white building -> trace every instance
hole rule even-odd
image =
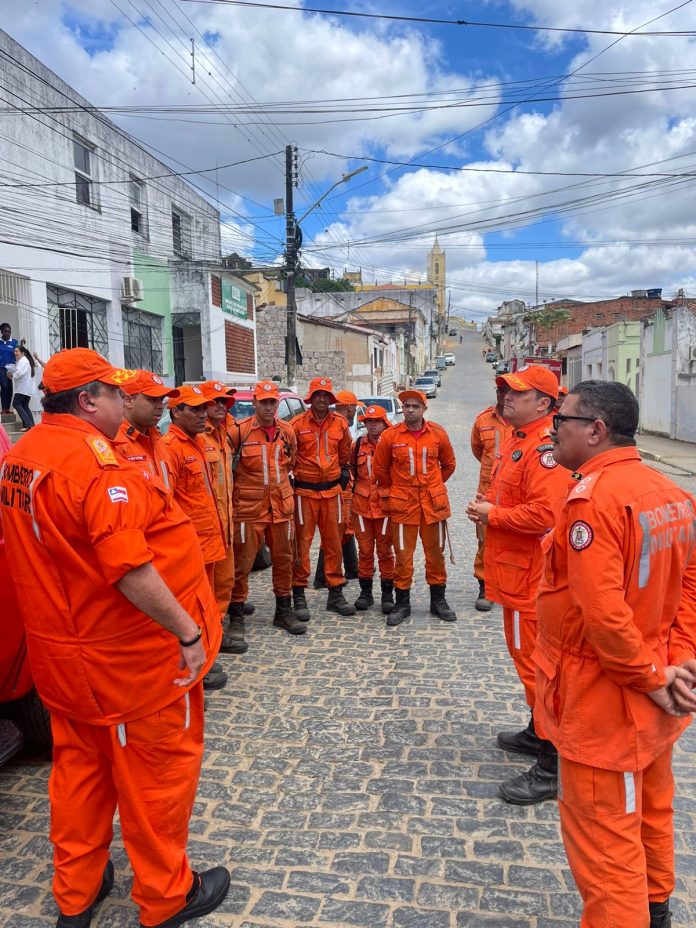
[[[661,434],[677,440],[696,442],[696,306],[686,302],[664,309],[658,309],[655,315],[641,322],[639,399],[641,407],[641,427],[643,431]]]
[[[64,347],[92,347],[116,364],[152,369],[172,382],[213,377],[229,380],[254,380],[256,371],[253,287],[221,266],[219,213],[205,198],[100,113],[87,101],[5,33],[0,31],[1,87],[12,111],[4,114],[4,131],[0,139],[2,182],[3,232],[0,243],[0,321],[10,322],[13,332],[43,359]]]

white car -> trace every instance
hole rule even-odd
[[[403,422],[403,409],[400,400],[394,395],[382,395],[378,396],[360,397],[359,402],[366,407],[373,405],[377,405],[381,406],[386,410],[388,419],[393,426]]]
[[[447,362],[447,366],[453,366],[456,364],[456,360],[455,355],[451,352],[446,352],[444,356]]]

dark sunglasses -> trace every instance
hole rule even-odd
[[[557,431],[560,423],[562,422],[574,420],[592,422],[596,421],[596,417],[577,416],[557,414],[552,416],[552,424],[554,431]]]

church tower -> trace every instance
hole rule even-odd
[[[427,278],[429,283],[436,287],[437,291],[437,307],[439,318],[444,318],[446,311],[445,299],[446,283],[446,258],[445,253],[440,246],[436,233],[432,249],[428,254],[427,263],[428,261]]]

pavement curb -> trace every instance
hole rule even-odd
[[[693,471],[689,470],[682,465],[668,459],[657,453],[638,447],[638,451],[642,459],[666,465],[682,472],[684,475],[692,477],[696,475]]]

